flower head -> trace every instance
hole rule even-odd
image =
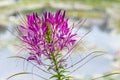
[[[46,12],[45,11],[41,17],[39,17],[37,13],[33,13],[26,16],[27,18],[27,20],[26,25],[20,25],[20,30],[22,34],[21,36],[22,40],[26,45],[30,52],[29,51],[29,55],[27,59],[27,60],[31,60],[35,61],[39,64],[41,64],[41,55],[46,56],[44,57],[50,58],[50,53],[58,54],[56,53],[58,52],[65,49],[69,49],[70,46],[74,44],[76,40],[75,41],[74,36],[77,34],[73,34],[69,26],[68,25],[68,18],[65,18],[65,11],[58,10],[58,11],[55,12],[57,13]]]

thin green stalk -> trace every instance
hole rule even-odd
[[[57,80],[61,80],[61,76],[58,64],[57,59],[55,57],[54,53],[51,53],[52,58],[54,66],[55,66],[55,68],[57,75]]]

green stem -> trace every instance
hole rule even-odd
[[[54,53],[51,53],[52,59],[55,66],[55,68],[57,75],[57,80],[61,80],[61,75],[59,69],[59,67],[57,63],[57,59],[55,57]]]

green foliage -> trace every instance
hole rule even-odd
[[[21,73],[17,73],[12,75],[7,78],[7,80],[19,75],[28,74],[32,74],[28,72],[19,72]]]
[[[112,72],[114,73],[109,73],[99,77],[92,79],[93,80],[98,80],[100,78],[105,78],[113,75],[120,74],[120,72]],[[111,80],[113,79],[108,79]]]
[[[119,3],[120,5],[120,0],[54,0],[57,2],[70,3],[75,3],[76,2],[77,3],[90,5],[96,8],[96,7],[100,8],[98,7],[104,8],[110,6],[112,6],[113,3]]]
[[[67,11],[67,16],[80,17],[95,18],[101,18],[105,16],[103,13],[96,12],[92,11],[81,11],[69,10],[71,11]]]
[[[49,78],[51,79],[62,80],[66,80],[71,77],[65,75],[66,72],[68,72],[65,68],[64,64],[61,63],[62,55],[63,54],[57,53],[58,54],[51,53],[51,58],[52,56],[51,62],[52,60],[52,66],[48,68],[48,70],[52,70],[54,67],[54,70],[56,74],[53,75]],[[53,67],[53,68],[52,69],[52,67]]]

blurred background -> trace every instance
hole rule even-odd
[[[79,25],[76,28],[76,29],[80,27],[82,27],[81,28],[78,33],[81,37],[82,36],[86,33],[92,30],[82,41],[78,46],[80,46],[80,50],[78,47],[77,49],[77,53],[80,51],[84,52],[92,50],[97,50],[106,51],[107,53],[106,55],[96,58],[85,65],[79,70],[78,70],[71,75],[74,76],[74,80],[90,80],[95,77],[98,76],[113,72],[120,72],[120,0],[0,0],[0,80],[6,80],[6,76],[7,77],[17,72],[21,72],[25,70],[32,70],[30,69],[25,69],[27,68],[23,66],[23,61],[20,60],[10,59],[8,57],[19,53],[21,49],[18,48],[19,42],[16,38],[16,32],[15,28],[19,25],[21,20],[20,19],[25,16],[25,15],[33,12],[37,12],[41,15],[44,10],[45,12],[45,10],[54,12],[59,9],[61,9],[66,10],[66,14],[69,19],[70,17],[70,24],[76,23],[80,21],[81,19],[84,23]],[[16,78],[10,79],[13,80],[36,80],[39,78],[34,78],[28,75],[22,75],[23,77],[20,76]],[[111,76],[99,79],[97,80],[120,80],[120,76],[116,74],[116,75]],[[27,63],[24,64],[28,65]]]

